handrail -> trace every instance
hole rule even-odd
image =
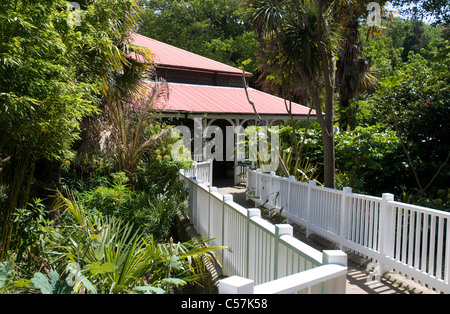
[[[378,263],[378,275],[382,276],[385,272],[392,271],[405,275],[438,292],[450,293],[450,213],[433,209],[394,201],[394,195],[387,193],[380,197],[356,194],[349,188],[339,190],[320,187],[313,181],[306,183],[296,181],[292,178],[282,178],[272,173],[263,173],[259,170],[248,172],[249,179],[247,183],[248,197],[258,205],[273,210],[278,210],[289,221],[306,228],[307,234],[316,233],[340,245],[342,249],[350,249]]]
[[[247,209],[233,202],[231,195],[223,196],[217,193],[217,188],[213,187],[209,188],[203,184],[198,184],[194,178],[188,178],[180,171],[180,177],[185,183],[189,190],[189,216],[196,230],[203,236],[207,236],[213,239],[212,244],[230,247],[230,251],[223,251],[218,254],[220,258],[224,275],[234,277],[238,276],[248,278],[254,284],[259,285],[272,282],[272,285],[277,285],[276,280],[329,264],[338,264],[346,268],[347,258],[346,254],[339,250],[335,251],[320,252],[293,237],[293,227],[287,224],[279,225],[274,225],[261,218],[261,211],[257,209]],[[339,291],[345,291],[345,275],[341,272],[335,275],[340,278],[339,284],[333,286],[327,293]],[[319,274],[313,271],[314,277],[308,276],[304,278],[315,279]]]
[[[266,283],[254,287],[254,294],[292,294],[332,280],[341,277],[345,277],[347,273],[347,267],[340,265],[330,265],[321,266],[289,276],[285,277]],[[335,291],[335,293],[339,293],[339,291]]]

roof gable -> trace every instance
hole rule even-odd
[[[255,115],[254,109],[247,99],[245,90],[242,86],[242,70],[158,41],[139,34],[132,33],[132,44],[148,48],[153,52],[157,70],[167,69],[159,73],[164,74],[171,72],[171,79],[162,75],[168,82],[169,90],[169,98],[158,104],[156,109],[168,113],[188,113],[216,115]],[[270,116],[288,116],[285,100],[264,92],[249,87],[248,91],[250,99],[254,102],[259,114]],[[315,115],[315,111],[307,107],[292,102],[292,115],[301,118],[310,114]],[[227,77],[231,81],[223,80]],[[247,76],[252,74],[246,72]],[[207,82],[215,82],[213,84]]]

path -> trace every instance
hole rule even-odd
[[[353,254],[348,254],[348,263],[347,286],[346,293],[350,294],[424,294],[435,293],[399,275],[390,272],[381,278],[374,277],[370,270],[370,265],[369,261]],[[235,202],[246,208],[250,208],[254,207],[254,203],[246,200],[245,191],[245,186],[238,186],[230,187],[230,182],[224,181],[213,184],[218,187],[218,192],[223,195],[232,195]],[[325,249],[337,249],[336,245],[317,236],[312,235],[307,239],[305,229],[297,225],[293,225],[294,229],[294,237],[305,243],[321,251]],[[276,223],[281,223],[283,218],[279,216],[271,216],[267,209],[261,208],[263,218],[271,221],[276,220]]]

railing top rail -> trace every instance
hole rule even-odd
[[[225,201],[225,206],[227,206],[231,208],[241,215],[245,217],[247,217],[247,209],[238,204],[233,201]]]
[[[276,229],[274,225],[260,217],[252,217],[250,220],[261,229],[272,236],[275,236],[275,229]]]
[[[281,242],[287,246],[297,251],[299,254],[310,262],[317,266],[322,265],[323,259],[323,253],[317,250],[303,242],[291,236],[288,236],[284,235],[280,237]]]
[[[289,276],[256,286],[254,288],[254,294],[287,294],[296,292],[316,285],[341,276],[345,276],[347,272],[347,266],[328,264]]]
[[[208,165],[210,164],[210,161],[204,161],[202,162],[196,162],[196,164],[197,166]]]
[[[423,213],[429,214],[436,215],[450,219],[450,212],[414,205],[397,201],[389,201],[388,203],[392,205],[400,208],[404,208],[412,210]],[[381,202],[382,198],[374,196],[354,193],[350,193],[348,196],[355,198],[373,201]],[[340,194],[344,191],[335,189],[319,186],[312,187],[317,190],[326,191],[331,193]],[[279,180],[291,180],[287,178],[276,176],[275,177],[268,173],[263,173],[259,171],[253,170],[248,171],[262,176],[277,178],[275,179]],[[304,182],[298,181],[290,181],[291,184],[298,185],[305,187],[311,187],[310,184]]]
[[[361,194],[357,194],[353,193],[349,195],[351,197],[361,199],[369,200],[373,201],[377,201],[381,202],[382,200],[382,198],[380,197],[373,196]]]
[[[435,215],[450,219],[450,213],[445,211],[434,209],[424,207],[395,201],[389,201],[388,204],[400,208],[409,209],[418,212]]]

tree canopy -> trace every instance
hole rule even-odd
[[[240,66],[242,62],[250,58],[254,59],[254,52],[256,44],[255,38],[250,21],[250,8],[244,0],[186,0],[182,1],[170,0],[143,0],[142,5],[141,21],[139,25],[139,33],[149,37],[233,66]],[[251,71],[256,65],[253,62]]]
[[[149,60],[150,53],[128,44],[129,32],[136,29],[135,15],[139,8],[134,0],[79,1],[80,11],[69,10],[66,0],[55,0],[31,2],[27,1],[9,1],[1,0],[0,6],[0,157],[7,160],[3,165],[0,175],[3,188],[7,190],[8,197],[1,200],[2,209],[0,220],[1,244],[6,245],[9,236],[11,213],[16,207],[24,207],[28,202],[36,167],[40,160],[59,163],[72,154],[72,145],[79,137],[81,120],[99,111],[102,98],[112,86],[111,82],[118,73],[125,72],[130,65],[128,57],[130,52],[135,51]],[[2,254],[6,254],[6,247],[3,248]]]
[[[400,6],[400,10],[405,14],[415,19],[428,20],[433,23],[442,24],[449,24],[450,20],[450,3],[446,0],[394,0],[392,2],[394,6]]]

